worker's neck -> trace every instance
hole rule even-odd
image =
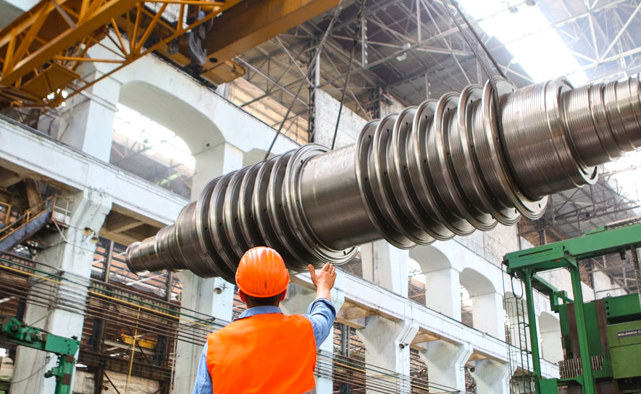
[[[258,304],[253,302],[249,300],[247,300],[246,303],[246,305],[248,309],[250,308],[262,306],[272,306],[279,307],[280,302],[276,302],[272,304]]]

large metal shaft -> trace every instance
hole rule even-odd
[[[309,263],[333,262],[339,264],[349,261],[356,252],[355,245],[383,238],[398,247],[406,248],[494,227],[497,222],[508,225],[516,223],[521,215],[534,219],[542,216],[547,200],[547,195],[594,182],[597,175],[597,166],[641,146],[641,97],[638,77],[623,81],[591,85],[575,89],[562,79],[514,90],[507,81],[497,80],[484,86],[470,85],[459,94],[450,93],[367,124],[362,131],[356,144],[330,152],[313,144],[212,180],[198,199],[183,209],[174,225],[161,229],[156,236],[131,245],[126,252],[127,263],[132,271],[188,269],[201,276],[220,276],[232,282],[237,264],[244,251],[255,245],[269,245],[281,253],[290,269],[301,270]]]

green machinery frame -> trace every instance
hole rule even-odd
[[[574,311],[582,370],[582,374],[572,379],[582,386],[583,394],[596,394],[596,387],[588,344],[588,337],[579,266],[579,260],[615,253],[625,254],[627,250],[632,250],[635,257],[637,247],[641,245],[641,224],[636,224],[625,227],[613,228],[604,227],[593,231],[581,237],[540,246],[521,251],[506,254],[503,262],[507,267],[507,272],[511,275],[516,275],[524,283],[530,335],[530,340],[535,388],[537,393],[558,393],[557,379],[543,379],[541,373],[540,352],[537,339],[536,315],[533,296],[533,289],[537,289],[550,298],[552,310],[558,312],[561,304],[571,302],[565,291],[560,291],[536,275],[536,273],[564,267],[570,272],[574,299]]]
[[[79,348],[79,341],[75,338],[68,338],[59,336],[44,332],[38,328],[23,325],[17,318],[10,318],[3,321],[0,327],[0,339],[11,343],[44,351],[56,354],[58,357],[58,361],[57,365],[45,373],[45,377],[55,377],[56,381],[55,394],[70,394],[72,389],[71,385],[72,377],[76,361],[75,356]]]

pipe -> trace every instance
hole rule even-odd
[[[547,195],[597,181],[597,166],[641,146],[641,104],[639,78],[623,81],[593,84],[574,90],[566,80],[550,81],[516,90],[507,81],[496,79],[483,85],[469,85],[459,94],[447,93],[438,100],[430,100],[365,125],[355,145],[328,152],[324,147],[312,144],[214,179],[206,187],[197,201],[192,202],[182,210],[175,224],[161,229],[156,236],[131,245],[126,252],[126,262],[133,272],[188,269],[201,276],[221,276],[232,283],[237,263],[245,250],[256,245],[269,245],[281,253],[290,269],[303,270],[307,263],[319,264],[328,260],[341,265],[354,257],[357,245],[383,238],[401,249],[492,228],[498,223],[513,225],[522,217],[538,219],[546,207]]]

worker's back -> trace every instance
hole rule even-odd
[[[212,379],[213,389],[216,394],[225,393],[302,393],[312,390],[315,385],[313,372],[316,360],[316,347],[313,329],[309,319],[301,315],[286,316],[280,313],[266,313],[237,320],[221,330],[208,335],[207,356],[207,366]]]

